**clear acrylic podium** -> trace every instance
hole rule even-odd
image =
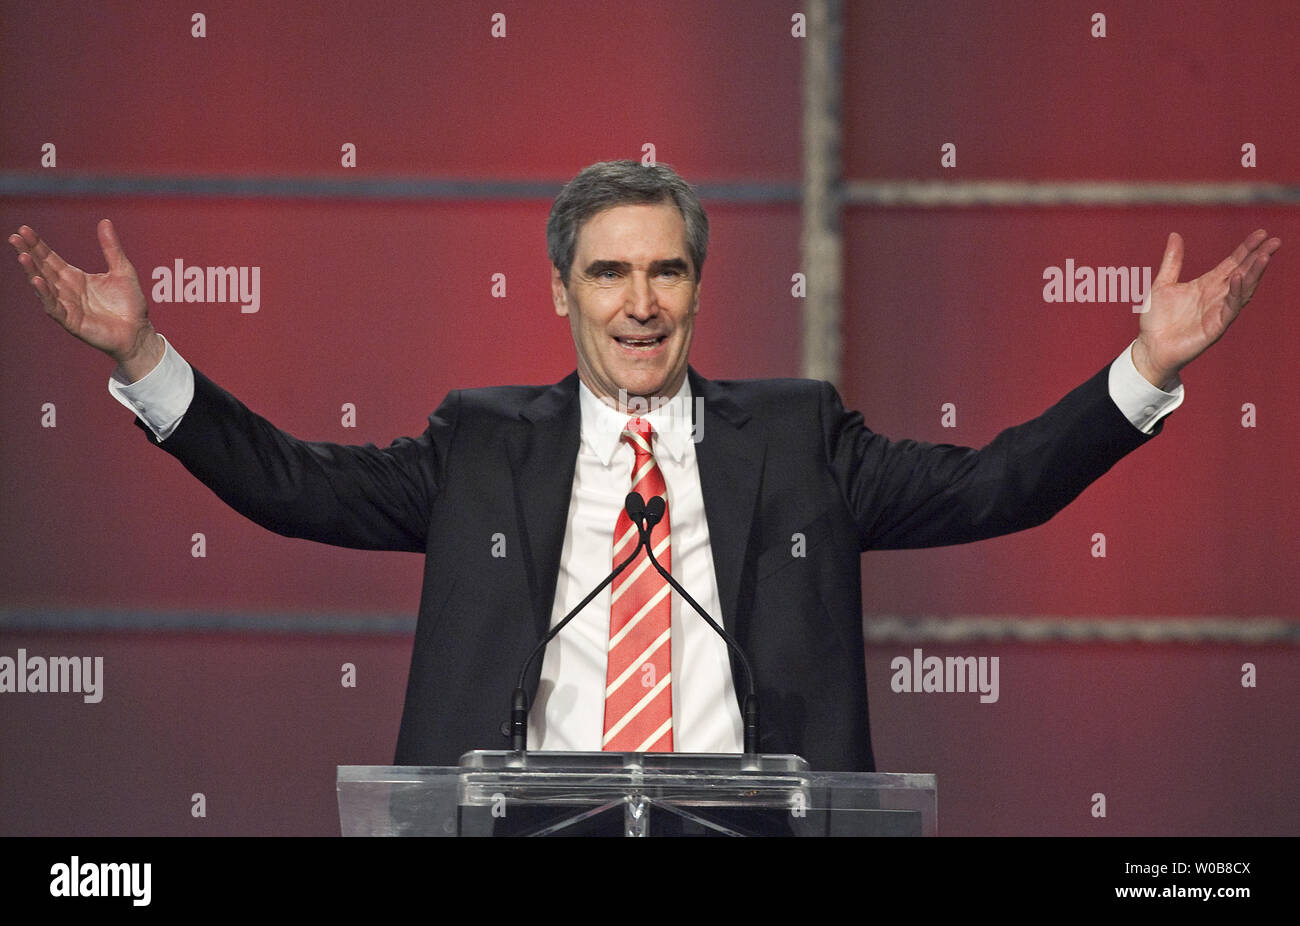
[[[814,772],[799,756],[757,756],[668,753],[590,753],[478,751],[465,754],[457,767],[339,766],[337,781],[341,829],[343,836],[929,836],[937,834],[937,790],[933,774]]]

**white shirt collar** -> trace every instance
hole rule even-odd
[[[674,396],[669,400],[661,401],[652,408],[639,399],[630,399],[628,413],[617,411],[600,399],[583,383],[579,380],[581,423],[581,440],[604,466],[610,466],[621,441],[622,433],[631,417],[640,417],[651,422],[655,434],[654,449],[656,453],[666,453],[675,462],[682,462],[693,432],[692,407],[692,396],[688,375]]]

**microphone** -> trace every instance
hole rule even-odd
[[[743,650],[730,634],[715,622],[655,558],[651,536],[653,529],[662,519],[666,510],[666,503],[662,497],[656,495],[644,504],[644,526],[639,518],[631,515],[632,507],[629,502],[628,510],[641,535],[641,544],[645,547],[650,562],[675,591],[689,604],[724,641],[744,667],[748,683],[748,692],[744,698],[742,707],[743,749],[745,755],[752,756],[758,752],[759,732],[759,709],[753,670]],[[642,501],[637,494],[637,502]]]
[[[633,524],[640,526],[641,520],[645,517],[646,505],[640,493],[634,491],[629,493],[625,501],[625,510],[628,514]],[[662,511],[656,520],[656,524],[659,517],[662,518]]]
[[[634,524],[638,526],[639,538],[638,543],[627,558],[613,569],[611,573],[542,638],[526,660],[519,674],[517,684],[511,699],[510,721],[503,726],[503,730],[510,738],[512,751],[526,752],[528,719],[530,705],[526,687],[526,677],[533,662],[553,638],[593,599],[633,562],[640,550],[648,541],[649,534],[641,529],[641,521],[645,514],[645,503],[639,493],[633,492],[626,497],[624,509]],[[664,515],[661,510],[656,522]],[[662,510],[662,499],[658,499]]]

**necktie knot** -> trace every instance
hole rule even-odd
[[[653,427],[649,421],[639,417],[629,419],[622,433],[621,439],[632,445],[639,460],[644,455],[653,455],[652,443]]]

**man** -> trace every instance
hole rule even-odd
[[[1048,519],[1126,453],[1148,440],[1182,399],[1179,371],[1221,336],[1250,298],[1279,242],[1256,230],[1218,268],[1181,284],[1182,239],[1171,234],[1136,341],[1109,365],[1038,418],[1002,433],[984,450],[889,441],[869,431],[828,384],[793,380],[712,383],[687,365],[708,238],[707,219],[690,187],[669,168],[628,162],[597,163],[580,173],[556,199],[548,225],[554,306],[571,323],[577,370],[557,385],[457,391],[447,396],[422,435],[381,449],[302,442],[272,427],[183,361],[150,325],[144,294],[108,220],[98,226],[109,273],[89,276],[66,264],[27,226],[9,238],[49,316],[118,363],[110,387],[156,441],[237,510],[280,533],[361,548],[424,551],[423,591],[396,763],[452,765],[464,750],[505,747],[500,728],[519,667],[548,627],[584,597],[636,543],[621,503],[630,488],[666,498],[667,514],[651,540],[677,579],[736,636],[753,661],[763,712],[762,752],[803,754],[819,770],[871,770],[860,602],[860,555],[864,550],[965,542],[1030,527]],[[532,748],[738,752],[741,746],[735,667],[721,642],[639,561],[561,633],[530,678]]]

